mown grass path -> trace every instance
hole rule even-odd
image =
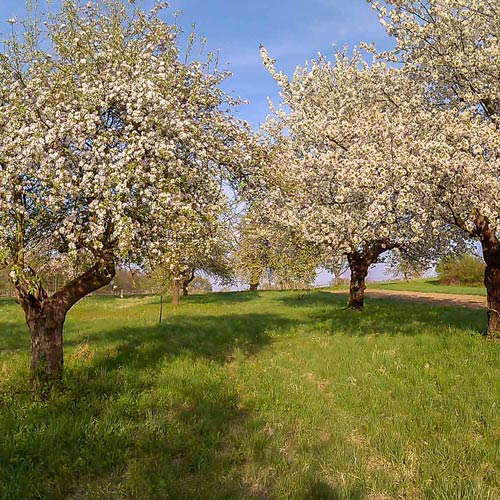
[[[175,310],[167,306],[164,324],[158,325],[158,298],[87,298],[70,313],[65,332],[66,375],[64,389],[54,390],[46,400],[32,400],[27,384],[28,338],[18,305],[0,299],[0,499],[46,498],[179,499],[388,499],[393,498],[500,499],[500,344],[483,339],[484,314],[480,310],[367,298],[367,309],[361,313],[344,310],[345,297],[318,291],[301,300],[293,293],[233,293],[190,297]]]
[[[375,289],[386,290],[409,291],[436,294],[466,295],[486,296],[486,290],[484,286],[449,285],[441,284],[437,278],[425,278],[407,281],[377,282],[370,282],[369,287],[373,290]]]
[[[440,305],[458,307],[463,307],[482,308],[486,307],[486,297],[478,295],[456,294],[411,291],[403,290],[381,289],[371,290],[369,284],[366,294],[368,297],[380,299],[393,299],[412,302],[426,303],[432,305]],[[332,293],[345,295],[347,293],[343,290],[329,290],[329,293]]]

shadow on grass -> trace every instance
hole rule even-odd
[[[324,481],[314,481],[300,496],[300,498],[311,500],[362,500],[366,498],[366,494],[360,489],[338,490],[334,488]]]
[[[163,387],[157,381],[145,392],[142,384],[144,375],[138,374],[135,383],[131,374],[110,373],[101,372],[101,384],[84,385],[86,380],[75,378],[65,392],[51,394],[51,399],[42,404],[8,409],[1,425],[5,432],[0,449],[0,497],[8,498],[132,498],[248,498],[240,472],[241,461],[238,457],[238,437],[248,424],[249,413],[241,408],[237,393],[230,384],[205,372],[171,374]],[[113,394],[97,391],[104,384],[115,386]],[[16,417],[23,414],[22,422]]]
[[[89,335],[85,338],[91,352],[79,351],[83,358],[69,357],[64,391],[54,391],[46,401],[33,403],[28,396],[16,397],[0,409],[0,498],[64,498],[68,496],[98,498],[248,498],[253,495],[243,476],[244,457],[239,452],[249,428],[263,428],[264,424],[241,404],[237,390],[222,366],[236,355],[253,355],[270,343],[267,329],[287,329],[294,323],[289,319],[269,314],[233,314],[222,316],[190,316],[186,314],[173,317],[170,323],[146,327],[123,327]],[[80,344],[71,337],[66,346]],[[5,403],[10,397],[7,393],[0,401]]]
[[[182,355],[197,358],[202,357],[222,364],[233,356],[235,349],[245,355],[253,355],[270,343],[267,330],[283,330],[291,327],[296,323],[288,318],[266,314],[227,314],[222,316],[201,315],[197,316],[180,315],[169,318],[162,324],[144,327],[121,327],[108,332],[87,334],[84,339],[92,346],[101,347],[114,344],[118,347],[112,355],[99,362],[99,366],[109,369],[130,364],[137,365],[143,368],[150,368],[164,359]],[[80,344],[78,340],[69,340],[64,344],[68,347]]]
[[[196,294],[181,298],[181,302],[186,302],[192,304],[197,304],[201,305],[206,304],[217,304],[226,305],[237,304],[254,300],[261,295],[257,292],[241,291],[239,292],[222,292],[202,294]]]
[[[474,331],[483,333],[486,325],[485,312],[478,309],[438,305],[434,306],[426,304],[387,299],[379,299],[367,298],[364,311],[354,311],[346,308],[347,300],[347,294],[333,294],[328,292],[316,291],[309,297],[299,299],[295,297],[285,296],[278,299],[288,307],[304,308],[309,320],[325,322],[332,333],[341,333],[353,336],[375,334],[402,335],[418,335],[425,331],[431,331],[438,334],[451,328],[466,332]]]
[[[23,349],[28,349],[30,342],[28,329],[26,325],[22,323],[6,323],[0,321],[0,354],[2,350],[9,351]]]
[[[21,349],[27,349],[29,345],[29,340],[28,329],[25,323],[23,313],[20,306],[15,302],[14,298],[0,298],[0,352]]]

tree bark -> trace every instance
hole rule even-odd
[[[478,217],[476,224],[482,247],[483,257],[486,264],[484,279],[484,283],[487,293],[487,337],[494,339],[500,339],[500,243],[494,229],[490,228],[488,220],[483,217]]]
[[[52,382],[61,380],[63,369],[63,329],[67,311],[65,307],[61,304],[53,303],[48,299],[39,307],[34,307],[30,306],[26,315],[26,320],[30,331],[31,341],[31,362],[30,364],[32,386],[35,390]]]
[[[367,277],[370,264],[365,256],[359,252],[355,252],[348,255],[349,266],[351,271],[349,295],[348,306],[350,309],[361,310],[364,308],[364,301],[366,286],[366,277]]]
[[[195,272],[193,269],[190,274],[182,283],[182,292],[183,296],[188,296],[189,292],[189,286],[194,279],[195,277]]]
[[[488,323],[487,330],[487,335],[489,338],[500,339],[500,266],[487,265],[485,271],[485,278],[484,282],[487,290],[487,319]]]
[[[174,282],[172,285],[172,303],[174,307],[178,306],[179,302],[180,288],[178,282],[174,281]]]
[[[66,316],[73,305],[88,294],[110,283],[115,273],[115,265],[112,253],[105,253],[91,268],[64,286],[53,295],[49,297],[37,278],[35,272],[29,268],[25,269],[22,276],[15,277],[12,281],[15,291],[17,300],[22,306],[31,337],[31,377],[33,389],[37,390],[48,383],[58,382],[62,380],[63,366],[63,329]]]
[[[362,310],[364,307],[364,302],[366,286],[366,280],[370,266],[375,263],[384,252],[397,248],[397,244],[384,240],[377,240],[365,245],[358,251],[353,252],[347,255],[347,258],[351,274],[348,307],[355,310]]]

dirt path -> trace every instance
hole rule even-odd
[[[486,305],[486,297],[470,295],[462,295],[439,293],[429,293],[409,291],[383,290],[370,290],[368,286],[365,295],[369,298],[393,298],[397,300],[425,303],[436,305],[469,307],[476,308],[484,308]],[[346,290],[334,290],[329,293],[342,294],[347,294]]]

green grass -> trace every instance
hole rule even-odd
[[[403,281],[398,281],[379,283],[372,282],[367,285],[369,289],[382,289],[401,291],[410,291],[430,293],[440,293],[464,295],[473,295],[486,296],[486,289],[482,286],[443,285],[435,278],[412,280],[407,282]]]
[[[53,392],[47,400],[31,400],[27,384],[28,340],[19,307],[9,300],[0,301],[0,493],[1,499],[46,498],[232,499],[243,498],[352,499],[419,498],[465,499],[500,498],[500,343],[488,342],[479,333],[485,324],[483,311],[368,299],[365,313],[344,310],[345,297],[318,291],[300,301],[294,293],[222,294],[189,297],[175,311],[167,307],[165,324],[157,326],[158,301],[154,298],[89,298],[70,312],[66,327],[66,389]]]

